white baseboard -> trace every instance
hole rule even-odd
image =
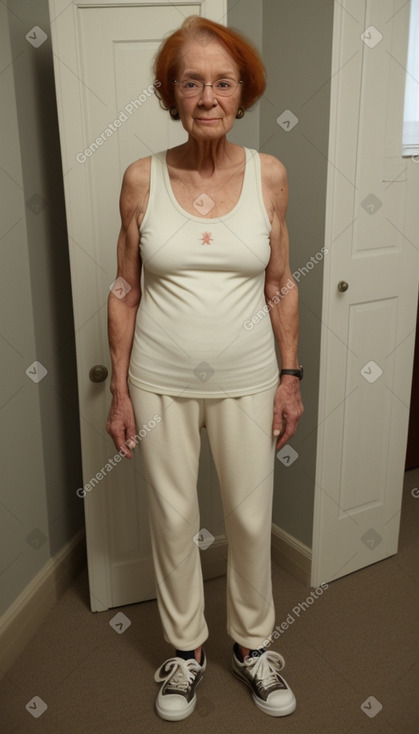
[[[54,605],[85,566],[86,562],[85,528],[83,528],[53,557],[51,558],[0,618],[0,679],[8,671],[24,650]]]
[[[310,548],[275,524],[272,524],[272,559],[282,568],[295,578],[305,585],[310,587],[312,552]]]

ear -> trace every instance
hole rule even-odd
[[[173,106],[171,106],[170,108],[169,106],[169,111],[170,115],[173,120],[179,120],[180,118],[177,108]]]

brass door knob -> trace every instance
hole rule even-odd
[[[103,365],[98,364],[93,366],[92,367],[89,372],[89,378],[92,382],[97,383],[103,382],[107,379],[108,373],[108,369]]]
[[[348,283],[344,281],[340,281],[337,287],[339,292],[343,292],[342,293],[347,291],[349,287]]]

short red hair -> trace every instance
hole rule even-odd
[[[240,72],[240,77],[243,81],[241,99],[241,106],[245,109],[249,109],[262,95],[266,87],[266,74],[265,67],[258,51],[249,40],[237,31],[205,18],[195,15],[191,15],[185,19],[181,27],[164,40],[161,45],[154,62],[155,92],[164,110],[176,105],[173,81],[176,79],[178,61],[183,45],[193,39],[198,43],[204,44],[206,38],[210,37],[222,43],[239,68]]]

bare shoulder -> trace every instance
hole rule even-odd
[[[151,155],[133,162],[125,170],[123,177],[120,200],[121,216],[124,218],[132,218],[133,214],[137,215],[138,225],[139,225],[147,207],[150,183]]]
[[[262,179],[267,185],[275,187],[279,186],[282,187],[287,187],[287,172],[283,163],[279,159],[272,155],[263,153],[259,153],[261,164]]]
[[[148,157],[138,159],[129,165],[126,169],[124,175],[129,181],[141,181],[142,179],[149,178],[149,175],[151,163],[151,156],[146,156]]]
[[[288,203],[288,189],[287,172],[285,166],[274,156],[267,154],[259,153],[261,164],[261,174],[263,197],[266,209],[272,224],[276,216],[281,220],[285,219]]]

